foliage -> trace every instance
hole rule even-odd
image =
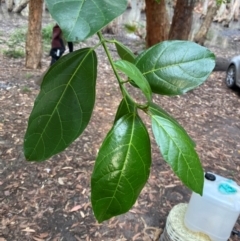
[[[53,24],[50,24],[46,25],[46,26],[42,28],[42,38],[44,42],[45,43],[49,44],[51,42],[52,36],[52,32]]]
[[[25,47],[24,45],[26,38],[26,30],[24,27],[23,29],[19,29],[12,33],[7,41],[3,41],[7,44],[8,48],[3,51],[3,54],[8,57],[13,58],[22,58],[25,56],[24,47]]]
[[[138,32],[137,31],[137,25],[135,24],[126,23],[125,25],[124,23],[124,26],[127,31],[127,32],[132,33]]]
[[[217,5],[221,5],[223,3],[230,3],[230,0],[216,0],[217,4]]]
[[[27,78],[25,79],[29,79],[33,77],[33,74],[31,73],[26,73],[25,77]]]
[[[125,23],[124,26],[124,30],[125,28],[126,32],[132,34],[130,33],[134,33],[135,35],[140,37],[141,38],[145,37],[146,33],[145,34],[146,28],[143,23],[142,25],[140,22],[132,22],[130,23]]]
[[[26,28],[20,28],[22,29],[18,29],[12,33],[7,41],[4,40],[3,42],[7,44],[8,48],[9,49],[4,50],[3,53],[5,56],[13,58],[23,58],[25,55],[25,46],[27,30]],[[50,45],[52,36],[52,32],[53,24],[51,23],[42,28],[42,36],[44,49],[48,52],[50,48]],[[1,36],[1,32],[0,34]]]
[[[25,86],[23,88],[22,86],[21,92],[26,94],[31,92],[32,91],[28,88],[30,87]]]
[[[14,46],[12,47],[25,43],[26,39],[26,35],[27,31],[26,28],[21,28],[23,29],[19,29],[17,30],[12,34],[11,35],[8,42],[9,44],[9,46]]]
[[[122,99],[117,110],[113,126],[106,136],[100,148],[95,164],[91,180],[91,198],[94,213],[99,223],[112,217],[126,212],[131,208],[148,179],[151,165],[151,147],[149,135],[139,113],[141,111],[148,115],[151,120],[153,133],[156,141],[164,158],[184,184],[192,190],[201,194],[203,186],[203,172],[198,155],[195,150],[195,143],[188,135],[182,126],[171,116],[159,106],[153,103],[153,93],[164,95],[179,95],[193,89],[202,83],[208,76],[214,67],[215,56],[207,49],[192,42],[182,41],[170,41],[160,43],[136,56],[132,52],[128,47],[117,41],[104,38],[100,31],[104,26],[125,11],[127,4],[126,0],[111,1],[107,0],[98,1],[88,0],[46,0],[50,13],[62,29],[68,41],[79,40],[83,41],[94,34],[98,35],[99,41],[97,45],[75,51],[64,56],[53,65],[46,74],[41,85],[41,90],[35,101],[33,109],[30,115],[24,141],[24,151],[27,161],[43,161],[67,148],[84,130],[88,124],[92,114],[95,101],[98,60],[95,50],[102,45],[104,49],[122,94]],[[145,98],[144,103],[138,103],[130,93],[126,87],[129,83],[140,90]],[[119,56],[118,60],[114,61],[109,51],[109,45],[114,45]]]
[[[25,56],[25,52],[21,49],[16,49],[18,48],[11,49],[9,48],[8,50],[4,50],[3,53],[4,55],[10,58],[23,58]]]
[[[47,25],[42,28],[42,35],[43,43],[43,47],[46,52],[50,52],[49,51],[51,47],[52,31],[54,25],[55,24],[51,23]]]

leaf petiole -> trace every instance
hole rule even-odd
[[[102,45],[107,56],[114,73],[116,77],[119,84],[120,89],[123,96],[125,98],[124,90],[123,89],[122,85],[122,81],[119,75],[115,66],[114,67],[114,62],[110,53],[106,44],[107,41],[105,39],[100,31],[98,32],[97,33],[97,34]]]

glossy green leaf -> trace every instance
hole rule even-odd
[[[122,214],[128,211],[132,207],[149,177],[151,161],[151,155],[150,140],[146,128],[140,118],[135,114],[129,114],[124,116],[116,122],[108,134],[101,147],[96,161],[91,181],[91,197],[93,209],[95,216],[99,222],[106,220],[114,216]]]
[[[134,113],[136,112],[136,108],[135,103],[134,103],[126,96],[125,96],[120,103],[120,104],[117,111],[115,118],[114,123],[118,120],[125,115],[130,113]]]
[[[95,52],[91,49],[87,48],[76,51],[61,58],[51,67],[44,77],[40,92],[36,100],[31,114],[29,119],[24,141],[24,151],[26,159],[30,161],[41,161],[46,159],[57,153],[62,151],[82,133],[89,121],[93,110],[95,99],[95,91],[97,68],[97,58]]]
[[[137,67],[133,64],[127,61],[123,60],[119,60],[114,63],[114,64],[117,69],[121,71],[125,74],[140,88],[147,99],[149,101],[151,101],[152,97],[152,93],[151,88],[147,80],[146,79]]]
[[[176,175],[180,178],[183,183],[193,191],[197,193],[202,194],[203,185],[204,177],[203,170],[198,156],[194,148],[192,141],[183,129],[178,125],[167,118],[156,115],[152,115],[152,128],[155,139],[165,160],[172,168]]]
[[[122,60],[125,60],[129,62],[134,63],[135,61],[135,56],[129,48],[121,43],[117,41],[115,41],[115,45],[118,53]]]
[[[215,65],[215,56],[207,49],[193,42],[185,41],[164,41],[143,52],[135,61],[136,65],[141,71],[149,82],[153,92],[155,93],[169,95],[177,95],[182,94],[198,86],[204,82],[212,71]]]
[[[184,128],[179,124],[177,120],[170,115],[164,110],[159,106],[153,103],[150,103],[149,106],[149,111],[151,115],[156,115],[166,119],[170,121],[179,127],[182,131],[183,133],[184,131],[187,136],[188,136],[188,135]],[[194,147],[196,146],[195,142],[190,138],[192,137],[189,137],[189,140],[191,140]]]
[[[110,1],[108,0],[46,0],[47,7],[50,12],[52,16],[57,22],[63,31],[64,33],[64,37],[69,41],[81,41],[86,39],[94,34],[100,30],[114,19],[120,15],[126,10],[127,6],[127,0]]]

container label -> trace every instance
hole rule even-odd
[[[219,192],[226,195],[226,194],[229,195],[237,193],[237,189],[227,183],[221,183],[218,188]]]

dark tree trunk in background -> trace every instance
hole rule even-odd
[[[43,4],[43,0],[30,0],[29,5],[29,12],[28,31],[26,45],[26,67],[34,69],[41,68],[42,48],[42,36],[41,32],[42,26],[42,20]]]
[[[167,40],[168,37],[169,25],[168,15],[166,9],[165,0],[161,0],[160,3],[157,3],[156,0],[145,0],[146,6],[146,43],[147,47],[150,47],[162,41]]]
[[[196,0],[177,0],[177,1],[174,12],[172,23],[169,34],[169,39],[172,40],[188,40],[191,29],[193,16],[193,12]]]

